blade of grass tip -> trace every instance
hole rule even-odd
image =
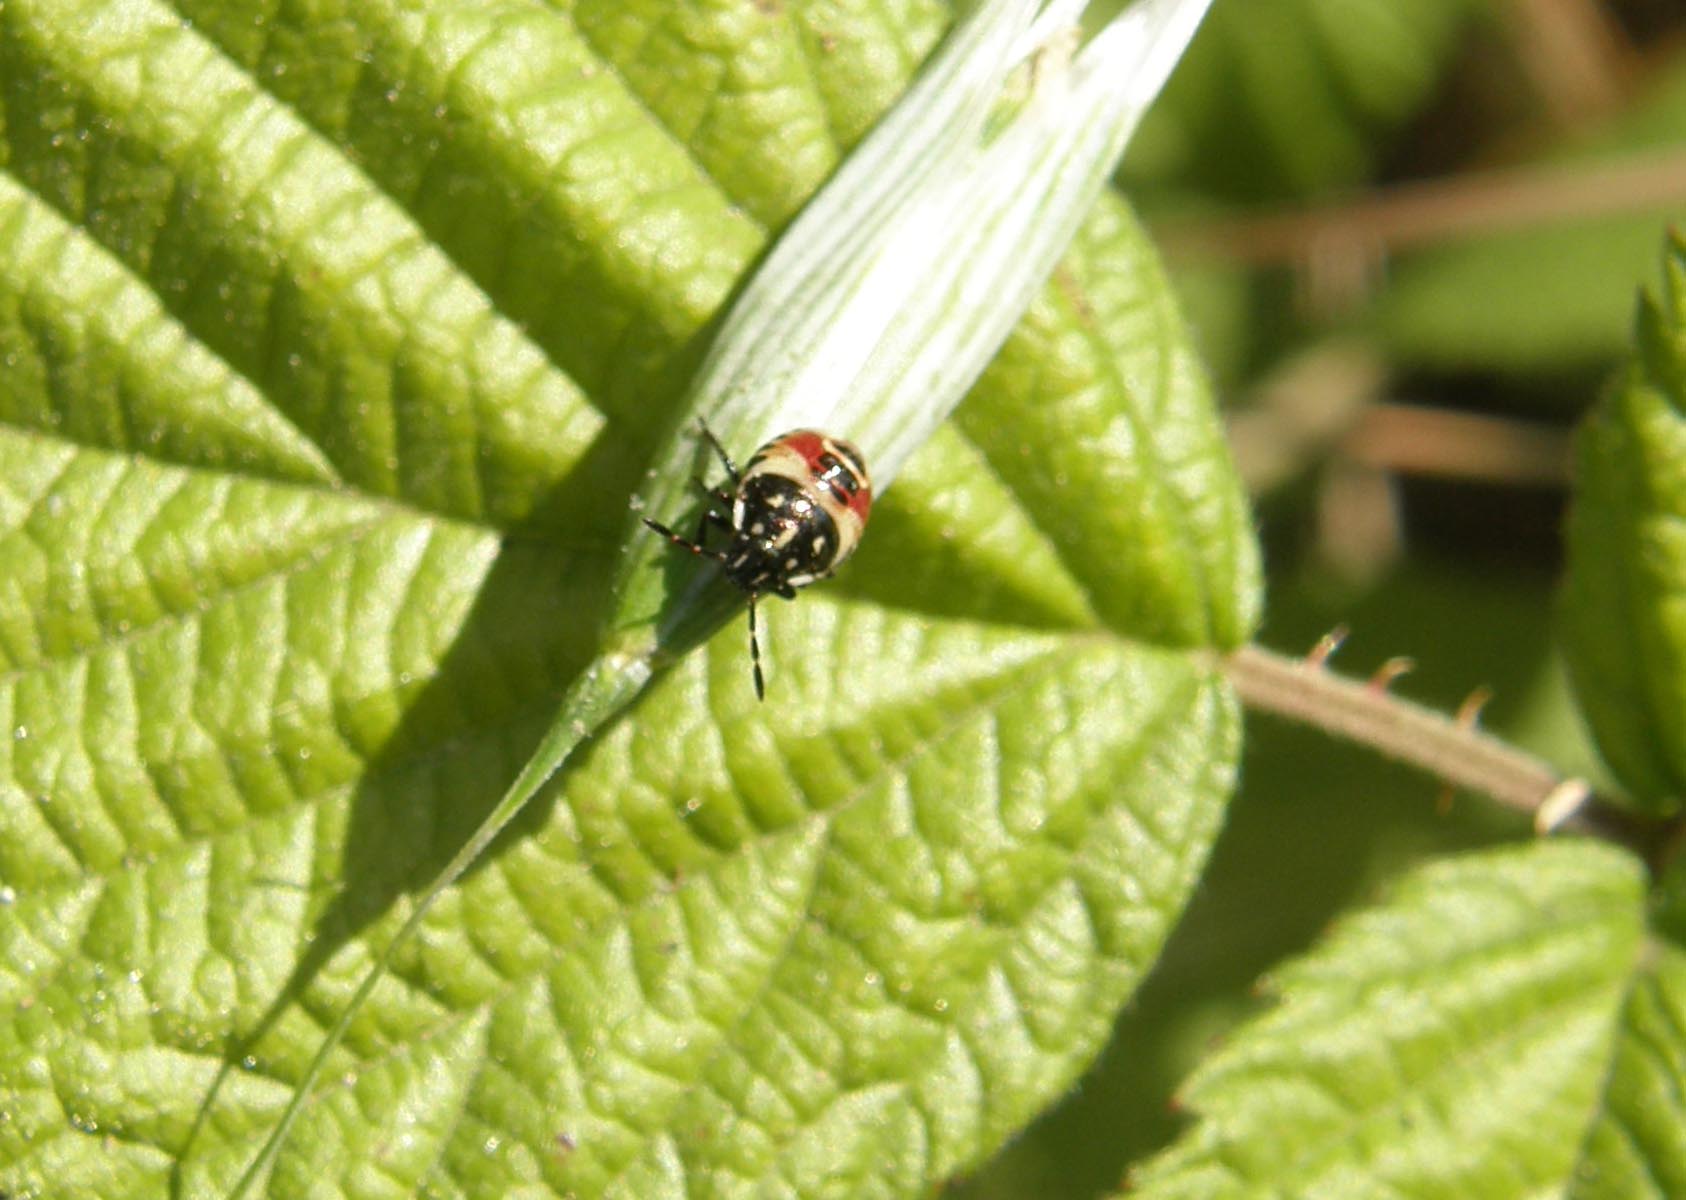
[[[979,0],[964,13],[903,97],[850,154],[828,185],[807,205],[738,299],[696,381],[696,394],[725,400],[731,393],[726,381],[751,378],[759,395],[772,396],[784,389],[767,386],[781,363],[805,360],[804,349],[822,337],[835,316],[840,280],[858,270],[862,251],[876,239],[883,224],[935,177],[952,171],[954,163],[972,153],[1014,57],[1013,49],[1035,12],[1038,0]],[[702,414],[728,435],[731,425],[705,403]]]
[[[838,171],[859,181],[859,189],[827,188],[811,200],[797,219],[808,227],[802,237],[784,239],[771,253],[788,269],[759,272],[745,293],[762,293],[768,315],[775,315],[794,294],[815,291],[811,273],[846,259],[853,240],[881,225],[884,212],[918,189],[920,181],[934,172],[935,146],[951,158],[975,141],[1000,82],[1001,71],[980,70],[979,64],[1007,62],[1007,49],[1025,24],[1037,0],[982,0],[969,6],[898,103],[851,152]]]
[[[1015,65],[1036,53],[1062,31],[1077,26],[1090,0],[1051,0],[1015,44],[1011,60]]]
[[[922,286],[897,307],[897,319],[866,362],[847,381],[848,405],[863,397],[879,399],[873,409],[851,413],[847,420],[863,444],[873,445],[875,469],[893,473],[927,433],[905,419],[904,393],[938,395],[961,391],[1005,338],[1105,186],[1116,159],[1210,6],[1203,0],[1141,0],[1080,48],[1059,38],[1070,11],[1050,8],[1037,23],[1047,42],[1030,52],[1056,56],[1044,69],[1033,65],[1030,93],[1017,117],[987,144],[977,174],[1015,181],[1013,186],[980,186],[964,178],[951,181],[951,199],[929,206],[957,231],[940,240],[905,226],[883,260],[919,274]]]
[[[1210,0],[1194,4],[1188,0],[1141,0],[1106,26],[1078,58],[1078,72],[1083,84],[1105,86],[1114,112],[1133,112],[1138,119],[1161,90],[1210,8]],[[1136,126],[1136,118],[1114,128],[1118,154]],[[1096,74],[1105,76],[1101,82],[1093,79]]]
[[[585,740],[640,693],[652,674],[648,661],[638,657],[617,655],[602,657],[583,673],[564,697],[558,716],[525,766],[484,821],[416,901],[415,908],[367,972],[305,1070],[277,1124],[226,1200],[241,1200],[272,1165],[331,1056],[369,995],[387,972],[397,952],[408,942],[438,898],[482,855],[500,833]]]

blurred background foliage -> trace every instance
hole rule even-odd
[[[1395,689],[1452,711],[1481,688],[1492,691],[1482,723],[1563,768],[1606,786],[1571,704],[1551,634],[1572,428],[1626,349],[1637,288],[1652,286],[1666,228],[1686,224],[1686,6],[1667,0],[1221,0],[1131,151],[1119,181],[1155,230],[1226,405],[1235,452],[1255,497],[1270,590],[1262,642],[1287,652],[1307,649],[1336,625],[1351,629],[1335,668],[1364,676],[1398,655],[1416,664]],[[1154,977],[1123,1016],[1111,1047],[1081,1087],[975,1178],[947,1189],[952,1198],[1096,1198],[1120,1186],[1130,1163],[1165,1144],[1178,1128],[1174,1089],[1214,1040],[1262,1002],[1257,987],[1274,963],[1309,946],[1338,913],[1423,856],[1526,834],[1516,819],[1310,731],[1251,717],[1241,789],[1203,886]]]

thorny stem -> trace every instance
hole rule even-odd
[[[1479,793],[1531,817],[1540,832],[1570,831],[1598,837],[1629,847],[1657,871],[1681,850],[1686,828],[1680,820],[1661,820],[1623,809],[1595,795],[1585,781],[1561,776],[1552,766],[1479,729],[1472,720],[1461,720],[1389,693],[1386,678],[1362,681],[1339,676],[1325,668],[1319,659],[1289,657],[1252,644],[1223,659],[1223,669],[1248,707],[1309,725],[1368,747],[1390,759],[1414,766],[1457,788]]]

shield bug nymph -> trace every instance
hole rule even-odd
[[[757,450],[741,473],[714,434],[703,424],[700,429],[725,468],[732,491],[709,487],[699,479],[693,481],[708,501],[692,540],[647,517],[645,524],[677,545],[720,563],[726,579],[748,595],[753,679],[758,698],[765,697],[756,623],[756,600],[766,592],[792,600],[798,589],[830,576],[856,549],[870,511],[872,491],[863,455],[850,441],[815,430],[799,429],[776,436]],[[709,548],[704,541],[710,524],[728,530],[731,538],[723,548]]]

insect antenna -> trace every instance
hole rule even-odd
[[[760,657],[756,615],[757,603],[757,593],[750,591],[748,600],[750,645],[754,686],[758,700],[764,700],[764,683]]]
[[[734,461],[716,436],[700,418],[698,424],[700,431],[712,447],[724,467],[735,488],[742,483],[742,476]]]

